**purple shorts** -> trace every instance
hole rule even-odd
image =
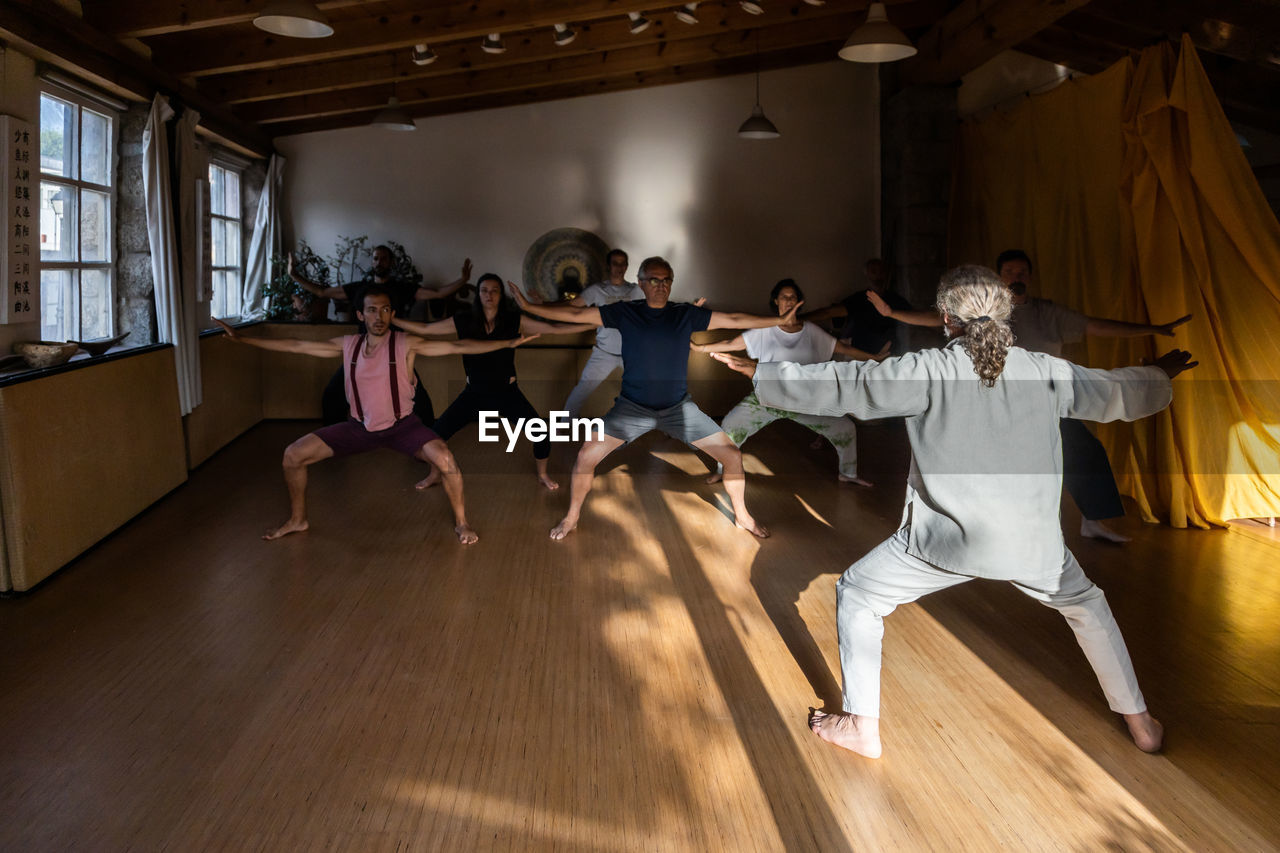
[[[382,448],[394,449],[412,457],[427,443],[440,439],[438,435],[424,425],[416,414],[410,414],[386,429],[378,431],[368,431],[360,421],[349,419],[345,422],[324,427],[314,432],[333,452],[335,458]]]

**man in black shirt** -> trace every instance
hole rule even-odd
[[[876,293],[894,310],[911,311],[911,304],[888,288],[888,277],[884,262],[878,258],[867,260],[865,268],[868,287],[857,291],[845,299],[826,308],[803,315],[801,319],[816,322],[834,318],[846,318],[838,336],[841,341],[868,353],[879,353],[885,345],[893,343],[898,323],[890,317],[884,316],[869,302],[866,295],[868,291]]]
[[[464,260],[461,277],[439,288],[429,288],[393,277],[394,256],[390,248],[379,244],[372,250],[373,266],[367,279],[340,286],[323,286],[307,279],[295,272],[293,255],[289,252],[287,271],[294,282],[317,297],[344,300],[353,305],[359,305],[363,290],[375,282],[385,288],[390,295],[393,309],[398,317],[408,318],[415,301],[447,297],[469,282],[472,264],[469,258]],[[325,424],[343,423],[348,417],[348,407],[343,388],[343,373],[340,367],[328,384],[322,396],[322,418]],[[419,381],[414,401],[414,411],[425,424],[430,425],[435,421],[434,408],[425,387]],[[364,332],[363,324],[359,324],[359,331]]]

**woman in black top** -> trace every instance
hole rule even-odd
[[[487,340],[511,340],[525,335],[578,333],[595,329],[591,324],[558,324],[524,316],[506,293],[501,279],[490,272],[480,277],[470,309],[445,319],[427,324],[395,319],[393,324],[410,333],[427,336],[455,335],[458,339]],[[432,425],[432,430],[446,441],[466,425],[477,422],[481,411],[497,411],[500,417],[512,423],[522,418],[538,418],[539,414],[517,386],[514,350],[507,349],[478,355],[464,355],[463,360],[468,385]],[[545,439],[534,444],[534,454],[538,479],[549,490],[559,489],[559,484],[547,474],[550,440]],[[419,489],[433,486],[439,472],[434,472],[417,485]]]

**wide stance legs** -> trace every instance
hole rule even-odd
[[[844,715],[813,714],[809,725],[824,739],[874,758],[880,753],[878,725],[871,722],[879,717],[881,655],[884,617],[900,606],[930,593],[971,580],[969,576],[943,571],[907,553],[907,530],[903,529],[849,568],[837,583],[837,617],[842,673]],[[1112,710],[1124,715],[1136,745],[1148,752],[1159,750],[1164,731],[1147,711],[1125,644],[1102,591],[1090,582],[1071,553],[1064,549],[1062,572],[1054,580],[1014,582],[1021,591],[1064,615],[1094,671]]]

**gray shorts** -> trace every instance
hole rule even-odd
[[[657,429],[678,440],[690,444],[721,432],[720,426],[697,407],[687,393],[680,402],[668,408],[657,410],[640,405],[622,396],[617,397],[613,406],[603,418],[605,434],[629,443],[649,431]]]

